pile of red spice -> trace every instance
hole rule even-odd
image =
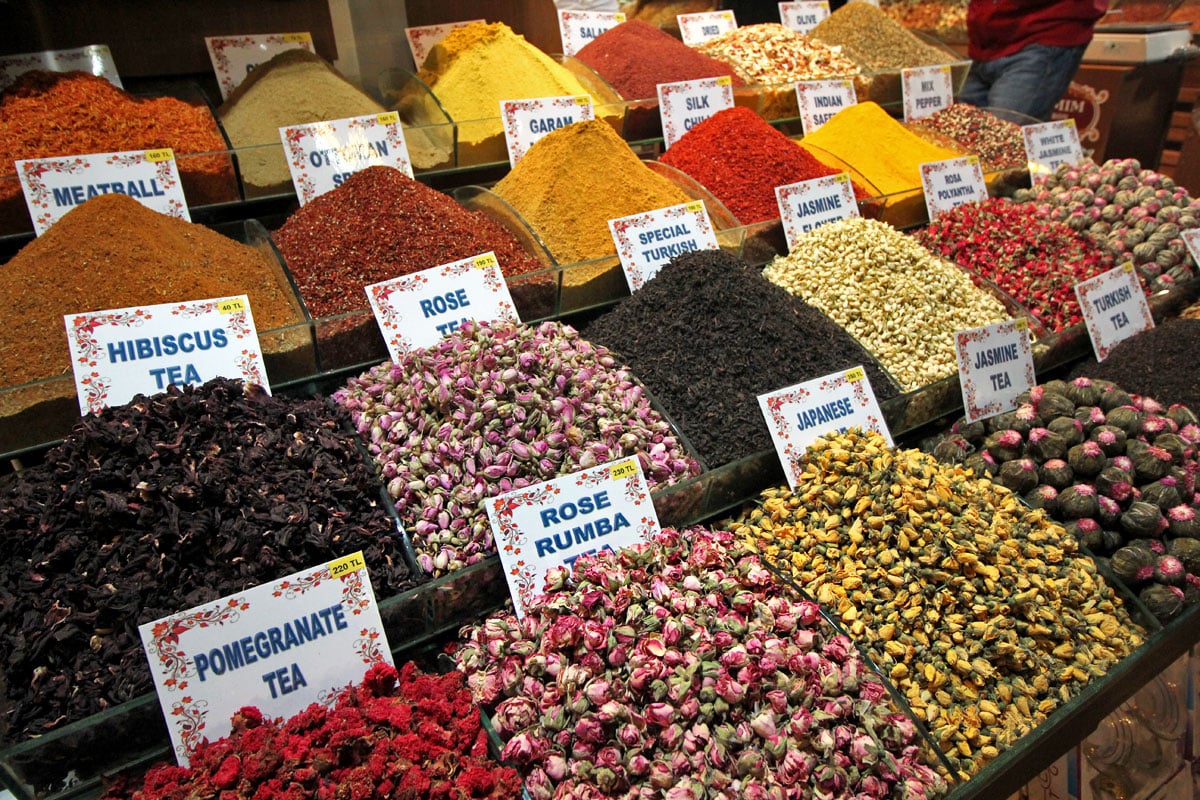
[[[237,191],[226,143],[208,106],[191,104],[172,97],[137,98],[99,77],[80,71],[57,73],[34,70],[21,76],[0,95],[0,170],[6,175],[15,174],[15,160],[171,147],[177,157],[182,184],[190,206],[237,200]],[[15,180],[0,186],[0,200],[20,199],[20,186]],[[194,153],[214,153],[203,157],[179,158]]]
[[[493,251],[505,276],[522,274],[543,267],[535,258],[524,250],[511,232],[481,213],[468,210],[448,196],[418,182],[390,167],[370,167],[351,176],[339,187],[314,199],[298,210],[272,235],[312,316],[321,318],[369,308],[364,286]]]
[[[1002,198],[992,198],[980,203],[964,204],[939,216],[914,236],[926,248],[990,280],[1027,308],[1052,333],[1082,322],[1082,317],[1074,289],[1075,284],[1114,267],[1112,256],[1063,223],[1040,216],[1033,204],[1011,202]]]
[[[191,755],[189,768],[163,763],[150,768],[140,788],[121,778],[108,789],[104,799],[169,800],[217,796],[269,800],[369,800],[373,798],[518,798],[522,782],[515,770],[498,765],[488,757],[487,738],[461,672],[425,675],[410,662],[398,672],[386,663],[373,666],[360,686],[345,690],[332,708],[316,704],[286,721],[264,719],[256,707],[243,708],[233,719],[234,732],[227,738],[201,744]]]
[[[797,182],[835,174],[837,170],[824,165],[748,108],[736,107],[723,110],[695,126],[658,159],[688,174],[710,191],[745,225],[780,217],[774,188]],[[855,183],[853,187],[856,198],[863,199],[870,195]]]

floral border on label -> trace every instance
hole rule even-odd
[[[637,259],[635,253],[635,243],[630,235],[630,230],[643,228],[648,222],[663,223],[678,219],[690,217],[694,223],[694,239],[714,245],[706,249],[719,249],[713,228],[703,201],[690,201],[686,203],[654,210],[610,221],[610,228],[615,240],[618,255],[626,273],[627,280],[632,291],[637,291],[655,275],[647,275],[648,268],[644,269]],[[701,203],[701,209],[688,210],[696,202]]]

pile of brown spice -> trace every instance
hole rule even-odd
[[[850,2],[838,9],[810,31],[811,37],[830,46],[840,47],[842,52],[867,71],[878,72],[946,63],[953,58],[944,51],[925,42],[891,18],[877,7],[865,2]]]

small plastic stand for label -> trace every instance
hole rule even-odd
[[[595,119],[591,97],[587,95],[506,100],[500,101],[500,111],[503,124],[510,165],[514,166],[539,139],[557,129],[576,122]]]
[[[728,76],[715,77],[656,85],[664,136],[664,148],[668,149],[693,127],[721,110],[733,107],[732,79]]]
[[[682,40],[685,45],[692,46],[697,46],[738,28],[733,10],[719,11],[681,14],[676,17]]]
[[[801,81],[796,83],[796,93],[804,134],[812,134],[842,110],[857,103],[857,97],[853,82],[849,80],[821,80],[817,81]]]
[[[567,56],[573,56],[598,36],[616,26],[626,21],[626,14],[619,12],[608,12],[559,9],[557,13],[563,54]]]
[[[1139,279],[1132,263],[1127,263],[1075,285],[1075,291],[1092,344],[1097,361],[1103,361],[1119,343],[1136,334],[1154,327],[1154,321]]]
[[[291,49],[303,49],[316,53],[310,32],[281,33],[237,36],[223,36],[205,37],[205,42],[223,99],[227,98],[255,67],[278,54]]]
[[[415,66],[419,68],[424,64],[430,50],[446,37],[452,30],[476,23],[485,23],[486,19],[467,20],[422,26],[405,27],[405,35],[414,59]]]
[[[963,204],[984,201],[988,198],[986,183],[978,156],[973,155],[919,165],[928,215],[931,220]]]
[[[1023,317],[955,333],[955,341],[961,391],[967,420],[973,422],[1015,409],[1018,396],[1035,385],[1036,378],[1028,327],[1028,320]]]
[[[77,48],[0,56],[0,90],[5,89],[24,73],[34,70],[42,70],[53,72],[83,71],[105,79],[119,88],[123,87],[108,44],[96,44]]]
[[[779,2],[779,6],[781,22],[784,26],[796,32],[806,34],[831,14],[829,0],[804,0],[799,2]]]
[[[372,166],[388,166],[399,170],[411,178],[413,174],[402,126],[397,111],[279,128],[280,136],[298,200],[302,206],[315,198],[338,187],[354,173]]]
[[[609,227],[630,289],[635,292],[656,275],[663,266],[679,255],[700,250],[716,250],[719,246],[703,201],[696,201],[655,210],[608,221]]]
[[[1027,157],[1028,170],[1033,174],[1054,172],[1061,163],[1076,164],[1084,158],[1076,124],[1074,119],[1067,119],[1023,126],[1022,131]]]
[[[841,219],[860,216],[850,177],[846,172],[830,176],[826,176],[777,187],[775,191],[789,250],[794,249],[799,239],[821,225]]]
[[[901,79],[903,99],[904,119],[910,122],[933,114],[953,104],[953,87],[951,67],[946,64],[905,69],[901,71]],[[863,2],[866,0],[852,0],[856,2]]]

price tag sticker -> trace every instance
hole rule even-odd
[[[423,65],[431,49],[448,35],[452,30],[477,23],[486,23],[485,19],[473,19],[447,23],[405,28],[405,35],[413,55],[415,65],[419,68]]]
[[[227,98],[254,68],[278,54],[293,49],[302,49],[315,53],[311,34],[307,32],[289,32],[272,34],[205,37],[205,42],[223,99]]]
[[[389,166],[401,171],[411,178],[413,173],[402,126],[396,112],[383,115],[377,114],[284,127],[279,129],[280,137],[298,199],[301,205],[339,186],[355,173],[372,166]]]
[[[547,572],[556,567],[569,567],[579,556],[601,550],[614,550],[651,540],[661,529],[639,461],[636,457],[629,457],[483,500],[517,615],[521,618],[542,590]]]
[[[1097,361],[1103,361],[1119,343],[1136,334],[1154,327],[1153,317],[1133,264],[1127,263],[1075,285],[1075,291],[1093,347]]]
[[[1047,173],[1055,171],[1060,164],[1067,163],[1074,164],[1084,159],[1075,119],[1067,119],[1025,126],[1021,128],[1025,145],[1028,168],[1031,173]]]
[[[139,626],[139,632],[179,764],[186,766],[196,747],[204,740],[228,735],[236,712],[246,706],[257,706],[267,718],[294,716],[314,703],[331,704],[344,686],[361,683],[364,672],[375,663],[392,663],[387,640],[362,552],[356,553]]]
[[[595,119],[591,98],[585,95],[506,100],[500,101],[500,110],[510,162],[513,167],[538,140],[557,129],[577,122]]]
[[[801,81],[796,84],[796,90],[802,125],[805,134],[814,133],[840,111],[857,103],[856,93],[852,80],[822,80],[820,81]]]
[[[680,14],[676,17],[683,44],[694,47],[737,29],[738,25],[733,10]]]
[[[781,21],[784,26],[796,32],[807,34],[831,14],[829,0],[811,0],[802,2],[782,2],[778,3]]]
[[[39,236],[73,208],[100,194],[124,194],[137,200],[147,207],[166,215],[191,221],[173,153],[169,148],[23,160],[15,161],[16,170],[36,232]]]
[[[905,69],[901,71],[904,117],[906,121],[914,121],[948,107],[953,103],[953,88],[951,67],[946,64]]]
[[[727,76],[708,78],[656,85],[665,143],[667,150],[693,127],[721,110],[733,107],[734,103],[731,77]]]
[[[860,216],[850,177],[846,172],[830,176],[825,176],[779,187],[775,191],[789,250],[794,249],[800,238],[821,225],[841,219]]]
[[[987,188],[979,158],[973,155],[943,161],[920,164],[920,170],[927,210],[931,220],[944,213],[966,203],[985,201],[988,197]]]
[[[808,446],[825,434],[857,427],[882,434],[891,445],[891,438],[870,382],[860,365],[847,370],[758,396],[759,403],[790,485],[793,489],[802,470],[801,460]]]
[[[563,54],[567,56],[573,56],[580,50],[601,34],[626,21],[626,14],[617,12],[583,11],[559,9],[557,13]]]
[[[961,390],[967,421],[973,422],[1015,409],[1018,405],[1017,398],[1037,383],[1026,317],[1016,319],[959,332],[955,336],[955,342]]]
[[[485,321],[502,320],[520,322],[519,317],[495,256],[490,252],[364,287],[393,361],[398,361],[403,354],[417,348],[431,346],[469,320]]]
[[[64,50],[52,50],[14,55],[0,56],[0,91],[10,85],[20,76],[30,71],[37,70],[56,72],[82,71],[107,80],[118,88],[123,88],[113,60],[112,53],[107,45],[99,44]]]
[[[171,385],[196,385],[217,377],[238,378],[270,390],[248,297],[243,296],[70,314],[64,316],[81,414],[97,413],[109,406],[126,403],[139,393],[149,395],[164,391]]]
[[[677,256],[689,252],[718,249],[715,232],[702,200],[654,210],[609,221],[609,228],[631,291],[635,292],[656,275],[663,266]]]

